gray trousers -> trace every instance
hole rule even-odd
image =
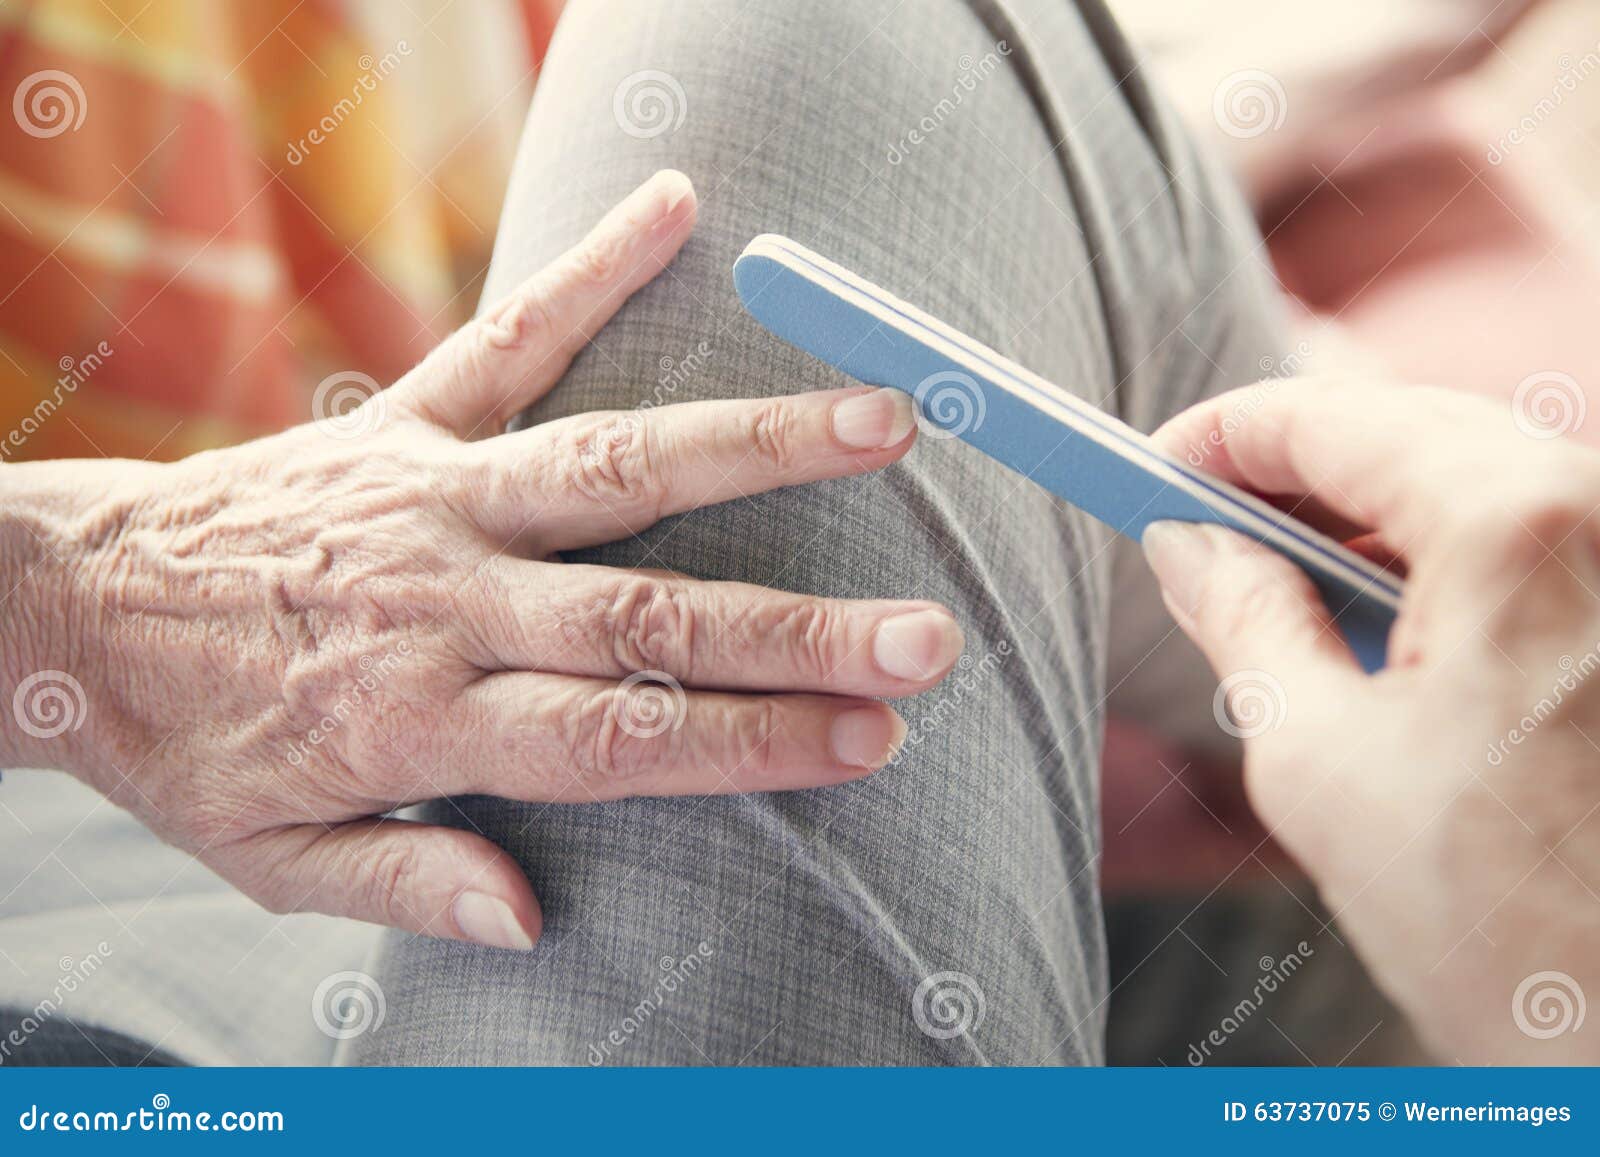
[[[478,797],[420,809],[431,822],[473,825],[519,858],[544,904],[544,940],[524,955],[386,932],[363,965],[387,1000],[382,1024],[337,1046],[343,1063],[784,1064],[1096,1063],[1102,1060],[1108,969],[1097,873],[1099,737],[1107,704],[1191,737],[1214,736],[1205,672],[1159,610],[1141,562],[1099,526],[961,443],[924,438],[905,461],[878,475],[783,491],[692,513],[582,558],[845,597],[928,598],[952,606],[969,640],[963,664],[939,689],[899,705],[911,732],[894,766],[850,786],[782,795],[634,800],[601,805],[535,806]],[[1252,223],[1153,93],[1098,0],[574,0],[558,28],[530,115],[484,299],[493,301],[581,236],[602,211],[659,167],[684,169],[701,195],[699,227],[673,267],[624,308],[529,419],[698,399],[788,393],[844,384],[838,374],[774,340],[743,314],[731,286],[732,261],[756,233],[786,233],[1142,428],[1217,390],[1254,379],[1281,350],[1282,325]],[[282,944],[279,927],[248,955],[301,968],[260,982],[300,1024],[318,970]]]
[[[952,606],[968,637],[967,659],[941,688],[902,704],[910,740],[893,768],[848,787],[786,794],[535,807],[482,797],[426,809],[432,823],[471,823],[520,859],[544,904],[545,938],[530,956],[393,934],[384,939],[375,970],[392,1010],[383,1030],[351,1040],[343,1056],[359,1063],[757,1064],[1092,1063],[1101,1060],[1107,958],[1098,892],[1098,753],[1114,604],[1126,629],[1121,670],[1149,666],[1147,686],[1194,675],[1183,652],[1138,663],[1167,629],[1138,566],[1120,568],[1105,530],[961,443],[924,438],[907,460],[879,475],[795,489],[698,511],[582,557],[585,562],[658,567],[833,596],[936,599]],[[529,421],[664,401],[779,394],[846,384],[837,373],[773,339],[742,313],[731,284],[732,261],[755,234],[779,231],[846,265],[1058,383],[1147,428],[1204,395],[1257,378],[1282,333],[1254,231],[1234,197],[1195,156],[1097,0],[810,0],[802,5],[732,0],[596,0],[571,4],[557,33],[529,118],[484,299],[491,302],[576,240],[604,208],[660,166],[688,172],[703,202],[697,231],[669,272],[626,306]],[[1209,717],[1209,684],[1194,694]]]

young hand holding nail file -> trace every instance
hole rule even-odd
[[[924,421],[968,443],[1135,540],[1154,522],[1169,520],[1219,524],[1239,532],[1292,558],[1315,582],[1357,658],[1369,672],[1382,668],[1388,634],[1401,598],[1401,584],[1370,562],[1258,499],[1160,452],[1147,436],[788,238],[765,234],[752,240],[734,266],[735,284],[748,311],[772,332],[862,381],[901,389],[917,398]]]
[[[1284,381],[1277,390],[1221,395],[1178,415],[1145,441],[1096,416],[1033,378],[868,285],[784,243],[763,239],[741,259],[738,287],[755,314],[778,332],[864,379],[916,391],[926,378],[958,373],[977,385],[971,427],[960,435],[1127,533],[1139,533],[1173,615],[1223,677],[1243,671],[1281,685],[1280,709],[1245,741],[1244,785],[1255,812],[1313,879],[1349,941],[1439,1058],[1462,1063],[1600,1063],[1600,1034],[1583,1024],[1600,987],[1600,598],[1600,454],[1566,441],[1534,440],[1518,432],[1507,408],[1445,390],[1356,381]],[[1370,528],[1379,546],[1408,568],[1404,589],[1232,487],[1298,502],[1328,529]],[[1165,457],[1206,445],[1210,480]]]

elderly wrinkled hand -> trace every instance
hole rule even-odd
[[[21,727],[6,729],[0,758],[73,772],[274,911],[317,910],[500,947],[527,948],[539,937],[540,911],[515,861],[478,834],[387,818],[397,805],[460,793],[579,803],[627,796],[777,790],[843,783],[885,765],[905,727],[882,701],[928,689],[955,664],[963,639],[949,612],[929,602],[835,601],[673,574],[560,564],[557,552],[616,540],[676,513],[780,486],[879,469],[906,454],[915,434],[909,399],[892,391],[853,389],[766,400],[692,403],[627,414],[593,413],[501,434],[508,419],[557,384],[572,357],[625,299],[662,269],[691,232],[697,205],[687,178],[667,171],[640,187],[579,244],[489,313],[459,330],[404,379],[337,418],[174,463],[48,462],[4,467],[5,584],[13,590],[5,666]]]

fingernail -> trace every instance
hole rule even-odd
[[[842,764],[861,768],[876,769],[889,762],[906,734],[906,725],[897,714],[885,707],[864,707],[843,712],[834,719],[830,735],[831,746],[836,759]]]
[[[452,910],[454,920],[460,932],[469,939],[484,946],[524,951],[533,948],[533,938],[516,918],[510,906],[499,898],[484,893],[468,891],[457,897]]]
[[[670,217],[675,209],[687,198],[693,195],[693,185],[689,178],[678,170],[664,170],[655,178],[669,186],[668,198],[664,216]]]
[[[831,416],[831,424],[834,435],[841,444],[854,449],[882,449],[897,445],[909,434],[916,421],[911,396],[898,390],[884,388],[846,398],[835,404]]]
[[[1162,588],[1165,600],[1176,616],[1182,618],[1192,612],[1204,589],[1205,571],[1215,548],[1206,528],[1195,524],[1170,521],[1150,523],[1139,540],[1146,558]]]
[[[873,641],[874,662],[884,673],[906,680],[921,681],[943,675],[956,661],[965,647],[962,632],[952,617],[940,611],[926,610],[891,617],[878,624]]]

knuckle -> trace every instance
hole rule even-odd
[[[780,756],[779,731],[780,722],[778,709],[773,701],[766,699],[752,705],[749,709],[736,711],[729,730],[735,747],[732,756],[734,767],[750,778],[763,782],[774,778],[779,769]]]
[[[272,915],[279,916],[288,915],[298,911],[298,905],[289,897],[286,887],[268,882],[262,882],[247,890],[256,904]]]
[[[630,247],[627,236],[608,232],[590,234],[571,255],[572,273],[579,283],[599,287],[610,285],[626,273]]]
[[[1247,593],[1219,582],[1215,569],[1198,577],[1197,589],[1191,605],[1186,609],[1197,633],[1202,640],[1208,640],[1233,637],[1242,628],[1248,625],[1249,616],[1246,609],[1249,599]],[[1256,580],[1246,577],[1253,585]]]
[[[697,622],[692,600],[684,590],[651,578],[634,578],[621,582],[612,600],[607,620],[610,625],[613,653],[618,665],[627,670],[666,669],[675,671],[683,678],[693,680],[692,662]]]
[[[748,420],[747,439],[752,454],[768,473],[779,476],[786,476],[793,473],[800,456],[798,417],[793,406],[786,401],[780,400],[766,403],[758,407]]]
[[[631,724],[630,689],[616,688],[576,702],[564,719],[564,737],[576,775],[591,793],[603,799],[629,794],[632,782],[659,763],[663,746],[672,746],[671,731],[657,735]]]
[[[547,291],[536,283],[522,288],[471,325],[470,359],[480,365],[491,363],[503,352],[540,348],[548,345],[556,330],[555,316]]]
[[[421,878],[418,854],[408,841],[388,844],[375,852],[364,866],[366,879],[364,885],[368,910],[381,915],[385,922],[398,922],[397,917],[408,911],[407,897],[412,895]]]
[[[787,660],[804,679],[822,683],[832,672],[847,649],[842,645],[845,632],[842,614],[824,600],[804,600],[785,613],[784,620],[768,637],[779,639]]]
[[[303,910],[305,897],[304,885],[297,885],[295,873],[282,870],[277,856],[261,854],[267,849],[264,845],[228,849],[228,854],[213,865],[223,876],[261,908],[274,915],[286,915]]]
[[[1317,606],[1321,597],[1308,577],[1293,564],[1262,546],[1252,545],[1237,556],[1229,556],[1205,575],[1200,595],[1190,613],[1203,639],[1219,642],[1261,635],[1265,628],[1280,633],[1306,621],[1309,609]]]
[[[1597,495],[1593,490],[1585,491],[1559,480],[1551,479],[1529,484],[1506,496],[1505,507],[1508,516],[1494,542],[1514,556],[1539,558],[1564,549],[1577,538],[1588,544],[1581,532],[1591,524]]]
[[[569,480],[573,488],[589,500],[605,504],[643,505],[649,508],[659,508],[660,477],[651,438],[643,420],[636,414],[595,415],[576,435]]]

